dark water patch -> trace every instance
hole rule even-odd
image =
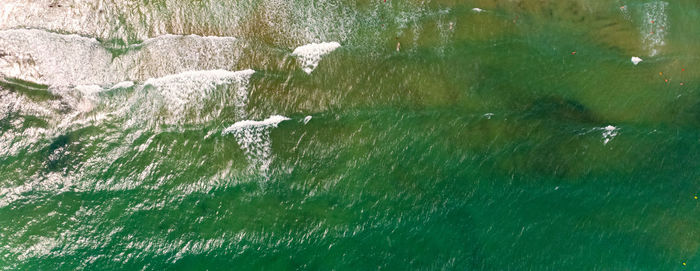
[[[95,146],[90,142],[86,141],[88,138],[93,137],[101,132],[98,128],[92,126],[76,130],[69,131],[52,139],[50,144],[41,150],[42,157],[41,158],[45,172],[62,172],[65,174],[75,174],[84,166],[84,162],[92,157]]]
[[[0,79],[0,87],[16,93],[24,95],[34,100],[40,101],[53,100],[60,98],[48,90],[48,86],[41,84],[29,81],[27,81],[15,78],[9,78],[5,77],[5,78]]]
[[[9,112],[0,119],[0,135],[7,132],[16,131],[23,131],[29,128],[48,128],[48,122],[40,117],[28,115],[21,115],[16,112]],[[22,127],[16,127],[15,122],[20,121]]]
[[[700,102],[696,102],[687,106],[680,106],[672,108],[673,113],[676,115],[675,122],[679,124],[688,124],[692,125],[696,127],[700,126]],[[690,97],[685,98],[683,104],[687,104],[694,99],[691,99],[695,95],[690,95]]]
[[[113,59],[117,58],[126,54],[131,51],[138,50],[143,47],[143,41],[137,40],[125,40],[117,38],[106,40],[97,39],[107,51],[111,53]]]
[[[4,117],[3,115],[1,119],[0,117],[0,133],[3,133],[11,131],[14,127],[13,122],[18,116],[19,115],[15,112],[8,112]]]
[[[71,134],[67,134],[65,135],[61,135],[53,139],[52,143],[47,147],[45,151],[45,156],[46,170],[50,172],[55,171],[64,170],[68,168],[72,163],[70,160],[70,156],[65,154],[70,146],[71,142]]]
[[[26,129],[32,127],[48,128],[49,123],[45,120],[35,116],[25,115],[26,116],[22,116],[24,120],[23,121],[23,125],[22,129]]]
[[[540,119],[548,119],[553,122],[571,124],[571,123],[590,124],[600,123],[600,120],[584,105],[574,100],[566,99],[559,97],[543,97],[536,100],[526,106],[522,116],[525,120]]]

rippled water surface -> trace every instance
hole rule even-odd
[[[7,270],[674,270],[700,270],[700,61],[700,1],[610,0],[428,0],[424,1],[286,0],[3,0],[0,4],[0,269]]]

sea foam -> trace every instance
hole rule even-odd
[[[277,127],[280,123],[290,119],[280,115],[273,115],[266,119],[260,121],[248,120],[240,121],[225,129],[222,133],[224,135],[229,134],[233,134],[242,149],[245,153],[253,169],[257,170],[261,174],[266,175],[272,160],[271,155],[272,154],[271,145],[270,132],[271,128]]]
[[[277,125],[283,121],[291,119],[284,116],[278,115],[274,115],[270,117],[261,121],[247,120],[237,122],[223,131],[223,134],[227,134],[232,133],[243,130],[248,129],[262,128],[271,126],[273,127],[277,127]]]
[[[602,135],[603,139],[603,144],[606,145],[615,137],[618,135],[619,129],[617,127],[610,125],[607,126],[599,129],[603,131]]]
[[[654,1],[643,5],[643,13],[641,29],[642,41],[650,56],[654,56],[658,54],[660,49],[665,45],[665,38],[670,26],[668,22],[667,9],[668,3],[661,1]]]
[[[638,57],[631,57],[631,62],[635,65],[636,65],[643,61],[644,60]]]
[[[249,78],[255,71],[249,69],[241,71],[212,70],[202,71],[189,71],[157,78],[148,79],[144,84],[136,89],[137,95],[127,103],[136,110],[132,110],[136,120],[158,121],[168,123],[186,123],[194,121],[205,121],[220,114],[223,109],[232,106],[236,108],[239,118],[244,116],[243,110],[247,103],[248,95],[247,91]],[[229,91],[229,87],[233,88],[233,92]],[[154,119],[154,115],[159,117]]]
[[[308,115],[310,116],[307,116],[302,120],[304,124],[308,124],[312,118],[312,116]]]
[[[229,68],[243,56],[246,45],[234,37],[220,37],[189,35],[165,35],[149,39],[141,43],[112,49],[128,49],[124,53],[115,55],[101,43],[95,39],[74,35],[59,34],[36,29],[13,29],[11,30],[0,30],[0,75],[56,86],[85,85],[93,84],[100,85],[111,85],[118,82],[129,81],[140,81],[193,70],[213,70]]]
[[[305,45],[298,47],[293,51],[292,55],[298,57],[302,63],[302,69],[308,74],[315,70],[321,60],[322,56],[326,55],[332,52],[341,46],[338,42],[324,42],[322,43],[313,43]]]

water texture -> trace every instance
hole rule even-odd
[[[615,270],[700,270],[700,56],[700,2],[640,0],[428,0],[424,1],[284,0],[5,0],[0,3],[0,270]]]

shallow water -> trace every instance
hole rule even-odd
[[[696,51],[700,46],[700,3],[691,0],[669,1],[485,1],[221,0],[201,1],[167,0],[37,1],[7,0],[0,3],[0,270],[113,270],[309,269],[372,270],[691,270],[700,269],[700,220],[697,216],[700,172],[700,70]]]

